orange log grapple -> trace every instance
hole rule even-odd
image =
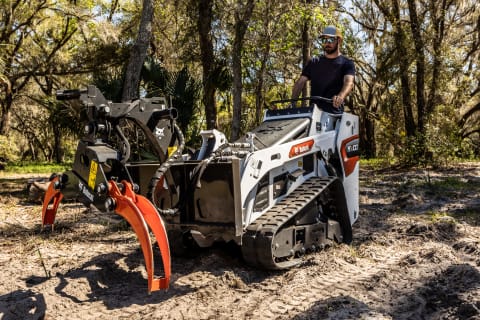
[[[170,247],[164,223],[156,208],[148,199],[148,194],[152,188],[152,178],[172,161],[181,156],[184,145],[184,136],[175,121],[178,112],[171,107],[166,99],[161,97],[140,99],[125,103],[113,103],[105,98],[95,86],[88,86],[86,90],[63,90],[57,92],[57,100],[65,100],[71,107],[80,108],[86,118],[84,133],[78,144],[72,170],[59,174],[53,174],[44,198],[42,212],[42,226],[49,225],[53,227],[57,210],[62,199],[66,196],[76,199],[88,207],[93,206],[103,212],[114,212],[123,217],[130,225],[138,237],[144,257],[148,278],[148,292],[168,288],[171,274]],[[163,265],[163,277],[154,276],[154,264],[151,231],[154,236],[160,249]],[[161,177],[168,179],[168,174]],[[158,184],[158,179],[153,181]]]

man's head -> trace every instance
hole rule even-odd
[[[326,54],[334,54],[338,52],[339,54],[339,46],[342,42],[343,37],[341,32],[337,27],[330,25],[331,26],[326,26],[323,31],[320,35],[320,39],[322,43],[324,50]]]

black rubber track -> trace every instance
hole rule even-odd
[[[300,263],[303,259],[293,256],[289,260],[280,261],[276,261],[272,251],[275,236],[281,229],[285,225],[306,207],[308,204],[328,190],[331,194],[326,196],[329,205],[334,207],[335,215],[333,218],[339,222],[342,229],[344,243],[350,243],[352,239],[352,231],[342,183],[337,177],[331,176],[327,177],[312,177],[305,182],[247,227],[246,231],[242,237],[242,253],[245,260],[248,264],[257,267],[274,270],[290,268]]]

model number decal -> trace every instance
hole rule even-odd
[[[359,140],[357,139],[354,140],[349,142],[345,145],[346,156],[350,158],[350,157],[354,157],[359,155]]]
[[[314,140],[312,139],[292,146],[289,153],[289,157],[291,158],[305,153],[311,150],[314,144]]]
[[[346,177],[353,173],[360,158],[359,137],[358,135],[354,135],[342,141],[341,148],[340,147],[344,169],[345,178]]]

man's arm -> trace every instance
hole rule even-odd
[[[299,96],[305,84],[309,79],[306,76],[302,75],[300,77],[295,83],[293,87],[292,92],[291,98],[293,99],[297,99]]]
[[[344,78],[343,86],[341,90],[337,95],[333,97],[333,106],[337,108],[341,106],[346,98],[352,90],[354,86],[354,76],[352,75],[345,75]]]

